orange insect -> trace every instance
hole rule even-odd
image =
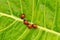
[[[37,25],[35,24],[33,24],[33,28],[37,28]]]
[[[25,18],[25,14],[21,14],[20,18],[23,19]]]
[[[27,24],[28,28],[32,28],[32,24],[28,24],[28,26]]]
[[[29,24],[27,20],[24,20],[24,24],[27,25]]]

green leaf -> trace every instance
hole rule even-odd
[[[60,0],[0,0],[0,40],[60,40]],[[26,16],[26,18],[25,19],[29,21],[29,23],[33,24],[37,24],[38,28],[36,29],[32,28],[32,29],[27,28],[27,26],[23,24],[23,20],[19,18],[21,17],[20,16],[23,12]]]

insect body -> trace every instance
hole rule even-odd
[[[31,24],[26,20],[25,20],[22,22],[26,25],[27,25],[28,28],[33,28],[31,27],[36,28],[37,28],[37,25],[35,24]],[[21,14],[20,18],[23,19],[25,18],[25,14]]]
[[[29,24],[27,20],[24,20],[24,24],[27,25]]]
[[[25,18],[25,14],[21,14],[20,18],[21,16],[21,19],[23,19]]]
[[[28,28],[32,28],[32,24],[28,24],[28,26],[27,24]]]
[[[37,28],[37,25],[35,24],[33,24],[33,28]]]

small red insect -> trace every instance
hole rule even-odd
[[[27,24],[28,28],[32,28],[32,24],[28,24],[28,26]]]
[[[24,20],[24,24],[27,25],[29,24],[27,20]]]
[[[33,28],[37,28],[37,25],[35,24],[33,24]]]
[[[25,18],[25,14],[21,14],[20,18],[23,19]]]

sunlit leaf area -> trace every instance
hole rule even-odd
[[[60,0],[0,0],[0,40],[60,40]],[[20,16],[23,12],[25,14],[25,18],[23,19],[28,20],[29,23],[33,24],[37,24],[37,28],[36,29],[34,28],[29,29],[23,22],[24,20],[20,18]]]

